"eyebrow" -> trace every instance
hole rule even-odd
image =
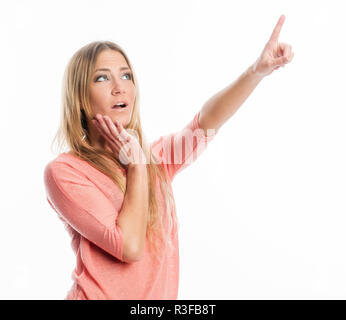
[[[100,71],[110,71],[108,72],[112,71],[108,68],[101,68],[97,69],[93,72]],[[121,66],[120,71],[127,70],[127,69],[130,70],[130,68],[126,67],[122,67]]]

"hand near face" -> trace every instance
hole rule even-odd
[[[126,165],[131,166],[139,164],[147,164],[146,158],[142,149],[136,137],[132,136],[118,121],[113,122],[108,116],[104,116],[97,114],[95,118],[92,121],[101,135],[105,138],[114,154],[115,157],[121,162]]]
[[[283,24],[285,20],[285,16],[281,15],[273,31],[269,40],[265,46],[260,56],[254,64],[253,69],[255,73],[263,77],[270,74],[275,70],[281,67],[283,67],[287,64],[292,61],[294,55],[291,45],[284,43],[278,42],[281,29]]]

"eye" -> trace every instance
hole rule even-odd
[[[102,75],[98,76],[95,80],[95,82],[99,82],[98,79],[103,77],[107,77],[105,78],[108,79],[107,75]],[[130,73],[126,73],[122,76],[128,75],[126,76],[129,76],[128,80],[132,80],[132,74]]]
[[[106,75],[102,75],[98,76],[95,80],[95,82],[98,82],[98,79],[104,77],[106,77],[108,79]]]
[[[128,75],[129,77],[128,81],[129,80],[133,79],[132,78],[132,74],[130,73],[126,73],[123,75]]]

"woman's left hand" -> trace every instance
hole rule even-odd
[[[258,75],[263,77],[270,74],[275,70],[281,67],[283,67],[288,63],[292,61],[294,55],[291,45],[284,43],[279,43],[278,40],[281,29],[285,19],[285,15],[281,15],[275,27],[269,40],[265,46],[260,56],[257,60],[252,67],[254,72]]]

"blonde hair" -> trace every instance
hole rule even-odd
[[[118,161],[110,151],[93,147],[90,141],[87,120],[95,116],[92,111],[89,100],[89,86],[98,55],[104,50],[114,50],[122,54],[132,72],[132,80],[136,89],[136,96],[132,116],[126,129],[135,130],[138,136],[138,140],[148,160],[147,164],[149,197],[148,198],[149,210],[146,235],[155,256],[159,258],[159,250],[163,248],[158,245],[160,241],[166,248],[166,245],[172,246],[170,236],[173,226],[173,220],[177,221],[175,204],[171,188],[167,182],[169,179],[162,165],[152,152],[142,130],[139,109],[139,91],[138,82],[128,57],[122,48],[116,43],[109,41],[94,41],[77,50],[69,61],[64,73],[62,87],[61,119],[59,128],[53,140],[52,147],[57,140],[57,153],[63,152],[63,147],[65,143],[76,156],[86,161],[91,165],[109,177],[120,189],[124,195],[126,188],[126,178],[114,169],[116,167],[126,169],[125,165]],[[158,207],[158,195],[156,191],[157,178],[165,203],[165,207],[161,212]],[[168,215],[168,232],[164,234],[163,211]]]

